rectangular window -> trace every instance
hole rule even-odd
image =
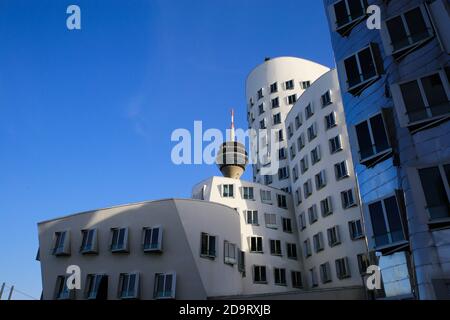
[[[366,15],[367,1],[365,0],[343,0],[335,2],[332,7],[334,12],[336,28],[336,31],[343,35],[347,34],[357,22],[363,19]]]
[[[317,207],[315,204],[308,208],[309,224],[311,225],[315,223],[318,220]]]
[[[295,94],[288,96],[288,104],[291,105],[295,104],[297,100],[297,95]]]
[[[290,233],[292,233],[292,223],[291,219],[282,217],[282,226],[283,232]]]
[[[325,107],[331,104],[332,103],[331,96],[331,91],[329,90],[321,96],[321,99],[322,107]]]
[[[258,211],[254,210],[246,210],[248,211],[244,211],[246,215],[247,224],[258,226],[259,225],[258,218]]]
[[[267,283],[266,272],[266,267],[264,266],[255,266],[257,265],[253,266],[253,279],[254,283],[266,284]]]
[[[354,192],[353,194],[353,189],[351,189],[341,192],[341,196],[342,204],[343,209],[348,209],[357,205],[355,201]]]
[[[89,229],[85,230],[82,230],[82,244],[80,250],[81,253],[84,254],[97,253],[97,229]]]
[[[265,185],[269,185],[272,184],[273,180],[273,177],[270,175],[264,175],[264,183]]]
[[[127,252],[128,250],[128,228],[112,228],[111,230],[112,234],[112,238],[110,248],[113,253],[116,252]]]
[[[444,71],[441,70],[410,81],[392,85],[391,89],[393,94],[394,102],[399,115],[400,120],[403,126],[413,126],[412,129],[415,129],[421,125],[425,126],[429,122],[443,117],[450,113],[450,88],[449,81]]]
[[[283,167],[278,170],[278,180],[284,180],[289,178],[289,172],[287,167]]]
[[[338,181],[343,179],[349,177],[346,161],[344,161],[334,165],[335,171],[336,180],[338,180]]]
[[[327,229],[328,243],[330,247],[333,247],[340,244],[341,242],[340,236],[339,227],[338,225],[334,226],[334,227]]]
[[[309,142],[310,142],[316,138],[317,136],[317,127],[315,123],[313,123],[307,130],[308,134],[308,138]]]
[[[277,134],[278,140],[279,142],[284,141],[284,139],[283,130],[281,129],[279,130],[278,130]]]
[[[304,230],[306,227],[306,216],[305,212],[302,212],[299,216],[298,221],[299,219],[299,228],[300,230]]]
[[[287,286],[286,285],[286,270],[284,269],[278,268],[274,268],[274,275],[275,285]]]
[[[297,251],[296,244],[292,243],[287,243],[286,246],[287,253],[287,257],[290,259],[297,260]]]
[[[315,176],[316,190],[319,190],[325,187],[327,183],[326,178],[326,173],[324,169],[317,174]]]
[[[238,250],[238,271],[242,273],[242,276],[245,276],[246,271],[245,264],[245,252],[241,250]]]
[[[285,82],[285,86],[286,90],[293,90],[294,88],[294,80],[290,80]]]
[[[338,152],[342,150],[342,146],[341,142],[340,135],[338,135],[333,138],[329,139],[330,154],[333,154]]]
[[[302,201],[301,190],[301,189],[299,186],[295,192],[296,200],[297,205],[300,205]]]
[[[263,253],[263,241],[262,237],[252,236],[254,237],[250,237],[250,252],[255,253]]]
[[[261,201],[265,203],[270,203],[272,202],[271,191],[269,190],[265,190],[261,189],[260,193],[261,197]]]
[[[330,196],[326,198],[322,200],[321,200],[320,204],[321,208],[321,213],[323,217],[325,217],[331,215],[333,212],[332,200],[331,196]]]
[[[299,177],[298,171],[298,167],[299,166],[295,165],[292,170],[293,172],[293,181],[295,182],[297,181]]]
[[[349,225],[350,238],[353,240],[355,240],[360,239],[364,237],[364,234],[362,226],[361,220],[353,220],[355,221],[351,221],[347,224]]]
[[[328,130],[336,126],[337,125],[336,121],[336,117],[334,112],[331,112],[331,113],[325,116],[325,126],[326,130]]]
[[[62,231],[58,232],[55,232],[54,237],[53,247],[52,250],[52,254],[56,256],[63,256],[70,255],[70,243],[69,232],[67,231]]]
[[[156,299],[175,299],[176,283],[176,274],[174,273],[159,273],[155,274],[154,297]]]
[[[318,285],[318,281],[317,276],[316,267],[314,267],[309,270],[310,274],[311,287],[317,287]]]
[[[224,241],[224,263],[227,264],[233,265],[237,263],[237,248],[236,244],[228,242],[229,241]]]
[[[368,258],[366,254],[358,254],[357,257],[359,271],[361,275],[366,275],[367,271],[368,266],[369,268],[370,263]]]
[[[312,165],[313,165],[320,161],[321,159],[320,145],[317,145],[311,152],[311,157]]]
[[[265,119],[262,119],[260,122],[260,129],[266,129],[266,126]]]
[[[311,85],[311,81],[302,81],[301,83],[300,81],[301,88],[304,90],[310,87]]]
[[[313,192],[312,187],[312,183],[311,179],[308,179],[304,184],[303,186],[304,194],[305,199],[309,198],[312,194]]]
[[[264,108],[264,104],[262,103],[258,106],[259,114],[260,115],[261,115],[265,112]]]
[[[85,296],[87,300],[106,300],[107,296],[107,284],[108,278],[106,275],[102,274],[89,274],[87,275],[86,284],[86,296]]]
[[[295,117],[295,127],[297,131],[301,126],[302,124],[302,116],[303,115],[299,114]]]
[[[232,184],[226,184],[222,185],[222,197],[227,198],[233,198],[234,196],[234,185]]]
[[[303,244],[304,244],[304,254],[306,258],[310,257],[312,255],[311,248],[310,240],[308,239],[306,239]]]
[[[156,227],[148,228],[144,228],[143,231],[143,246],[144,252],[161,252],[162,250],[162,238],[163,234],[162,227],[158,226],[154,226]]]
[[[408,10],[401,14],[390,18],[385,21],[386,33],[388,37],[383,39],[387,48],[387,54],[392,54],[395,58],[399,58],[405,54],[410,52],[430,38],[433,37],[433,29],[427,13],[425,7],[421,6]]]
[[[387,153],[390,149],[390,145],[385,127],[385,124],[383,119],[382,114],[378,114],[355,126],[355,127],[359,149],[360,161],[363,164],[369,164],[373,161],[381,157]]]
[[[72,299],[74,298],[75,290],[69,290],[67,286],[67,282],[68,276],[58,276],[56,282],[55,299],[58,300],[67,300]]]
[[[201,233],[201,247],[200,256],[212,259],[215,259],[216,255],[216,236],[211,235],[206,233]]]
[[[278,227],[277,222],[277,218],[276,214],[273,214],[265,213],[265,224],[267,228],[277,229]]]
[[[277,97],[273,99],[272,98],[271,103],[272,109],[277,108],[280,106],[279,102],[279,98]]]
[[[269,240],[270,246],[270,251],[271,255],[275,255],[280,256],[282,255],[281,242],[280,240]]]
[[[242,198],[246,200],[254,200],[254,188],[252,187],[242,187]]]
[[[324,250],[323,235],[321,231],[313,236],[314,249],[316,253],[320,252],[320,251]]]
[[[270,85],[270,91],[271,93],[275,93],[278,92],[278,83],[276,82]]]
[[[300,165],[301,173],[303,174],[307,171],[309,167],[308,161],[308,157],[306,154],[300,161]]]
[[[314,114],[314,109],[311,103],[307,105],[305,109],[305,115],[306,119],[307,119],[311,118]]]
[[[304,133],[301,133],[298,138],[297,141],[297,146],[299,153],[305,146],[305,137]]]
[[[296,154],[295,150],[295,146],[293,145],[291,145],[290,148],[290,157],[292,161],[294,159]]]
[[[362,49],[353,55],[347,58],[343,62],[343,67],[345,71],[347,78],[347,91],[355,95],[359,95],[363,89],[367,87],[377,79],[378,79],[380,72],[377,67],[377,63],[375,59],[375,53],[378,52],[377,47],[373,43],[367,47]]]
[[[278,207],[282,208],[287,209],[287,200],[285,195],[277,194],[277,201]]]
[[[297,271],[292,271],[291,273],[292,287],[295,288],[303,288],[303,285],[301,272]]]
[[[394,195],[369,204],[368,205],[368,210],[372,225],[372,230],[376,248],[377,247],[385,246],[393,243],[397,243],[405,240],[405,239],[400,212],[396,196]]]
[[[137,299],[139,296],[139,274],[135,273],[121,273],[123,274],[120,274],[119,284],[120,282],[119,289],[119,298],[122,299]]]
[[[278,113],[274,115],[273,116],[273,124],[276,125],[281,124],[281,115],[282,114]]]
[[[338,259],[335,261],[336,267],[336,274],[339,279],[342,279],[347,278],[351,276],[347,257],[343,257],[345,258]]]
[[[262,88],[258,90],[257,94],[258,100],[263,98],[264,97],[263,90]]]
[[[326,263],[320,265],[320,269],[321,281],[323,284],[328,283],[332,281],[331,274],[331,270],[330,265],[327,261]]]
[[[281,148],[278,150],[278,154],[279,160],[283,160],[287,158],[286,153],[286,148]]]
[[[437,221],[441,219],[448,219],[450,216],[450,164],[447,164],[438,166],[419,169],[419,175],[426,202],[426,209],[428,213],[430,221]]]
[[[288,138],[290,139],[292,138],[294,133],[293,130],[293,126],[291,122],[288,126],[287,131],[288,129]]]

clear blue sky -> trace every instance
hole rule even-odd
[[[38,247],[36,222],[85,210],[138,201],[172,197],[189,197],[192,186],[203,179],[219,173],[215,166],[174,166],[170,159],[172,131],[177,128],[192,129],[194,120],[202,120],[205,128],[226,128],[229,124],[229,108],[235,107],[237,126],[246,127],[244,84],[247,74],[267,56],[300,56],[332,67],[334,63],[322,1],[300,0],[178,0],[70,0],[0,0],[0,283],[4,281],[36,297],[41,296],[40,264],[34,260]],[[66,27],[66,7],[74,3],[81,7],[82,31],[69,31]],[[27,298],[17,293],[14,298]]]

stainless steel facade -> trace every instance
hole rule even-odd
[[[376,261],[380,266],[389,265],[389,261],[398,261],[399,275],[382,271],[386,297],[397,298],[437,299],[450,297],[450,250],[449,173],[445,176],[444,166],[450,164],[450,129],[449,76],[450,60],[449,55],[450,5],[448,0],[423,1],[399,0],[392,1],[324,0],[339,77],[350,140],[353,160],[363,206],[365,230],[369,248],[377,257]],[[440,80],[447,99],[439,107],[439,116],[423,116],[420,121],[413,121],[412,106],[417,99],[407,99],[404,90],[416,80],[424,86],[424,77],[434,73],[433,81]],[[439,207],[440,219],[433,218],[431,196],[426,196],[427,186],[418,174],[422,168],[440,168],[447,203]],[[357,132],[358,128],[371,127],[371,135],[368,140],[374,142],[374,131],[381,128],[377,119],[383,119],[389,144],[368,161],[362,158],[361,136]],[[388,231],[383,235],[376,231],[382,229],[376,220],[377,212],[392,220],[393,211],[398,211],[398,224],[402,228]],[[381,29],[369,29],[366,23],[368,16],[366,9],[371,5],[377,5],[381,10]],[[409,45],[401,44],[392,31],[396,24],[407,30]],[[411,36],[420,22],[425,26],[427,34],[418,41]],[[364,54],[371,52],[373,65],[363,65]],[[389,212],[387,199],[396,199],[397,208]],[[355,76],[360,79],[360,86],[354,84],[355,74],[351,74],[352,66],[361,73]],[[363,6],[366,13],[357,18],[358,5]],[[389,285],[396,282],[395,289],[390,290]],[[358,51],[362,52],[356,59],[352,58]],[[423,112],[431,112],[433,108],[429,107]],[[369,119],[381,114],[371,123]],[[378,149],[375,141],[371,148]],[[434,95],[428,95],[430,102]],[[360,51],[366,47],[371,50]]]

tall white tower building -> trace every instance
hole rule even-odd
[[[249,128],[256,130],[267,128],[269,132],[276,130],[277,149],[275,155],[258,155],[258,158],[268,157],[274,159],[275,156],[279,161],[278,173],[274,175],[265,175],[261,174],[261,163],[253,163],[253,178],[254,182],[262,183],[286,191],[290,191],[289,173],[287,158],[287,148],[286,129],[285,122],[286,116],[299,97],[316,79],[329,70],[329,68],[308,60],[292,57],[277,57],[279,58],[268,59],[263,63],[251,71],[246,81],[246,93]],[[269,145],[273,141],[267,141]],[[269,146],[267,149],[272,150]]]

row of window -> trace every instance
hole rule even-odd
[[[222,184],[221,187],[221,196],[224,198],[234,198],[235,194],[234,190],[235,188],[233,184]],[[240,187],[242,199],[249,200],[255,200],[254,187]],[[268,204],[272,204],[272,194],[270,190],[261,189],[260,194],[261,202]],[[287,200],[286,195],[276,194],[277,202],[277,206],[286,210],[287,206]]]
[[[156,226],[152,227],[144,227],[142,231],[142,250],[147,253],[150,252],[162,252],[162,248],[163,230],[161,226]],[[110,251],[113,253],[120,253],[129,252],[128,244],[129,230],[127,227],[120,227],[116,228],[111,228],[111,232]],[[70,233],[68,230],[55,232],[52,249],[51,253],[56,256],[67,256],[71,254],[70,239]],[[83,254],[98,254],[98,229],[94,228],[90,229],[82,230],[82,243],[79,251]]]
[[[256,253],[261,254],[265,253],[263,243],[263,237],[259,236],[251,236],[248,238],[249,244],[249,248],[250,253]],[[269,239],[268,243],[270,251],[268,252],[272,255],[283,257],[283,253],[282,244],[281,240]],[[295,260],[298,258],[297,251],[297,247],[295,243],[290,243],[286,242],[285,248],[286,252],[285,254],[287,258]]]
[[[88,274],[87,276],[85,289],[83,293],[83,297],[88,300],[104,300],[108,299],[108,275],[104,274]],[[154,288],[153,295],[154,299],[175,299],[176,283],[176,273],[156,273],[154,279]],[[121,273],[119,277],[118,290],[118,299],[139,299],[140,295],[140,286],[141,282],[139,273]],[[67,283],[69,276],[67,275],[62,275],[57,277],[55,292],[55,300],[64,300],[75,299],[76,291],[75,289],[69,289]]]
[[[327,233],[328,247],[332,248],[341,244],[342,242],[340,227],[337,225],[327,229],[326,235]],[[356,220],[348,222],[348,227],[351,240],[355,241],[364,238],[364,234],[361,222],[361,220]],[[313,243],[314,251],[316,254],[324,250],[325,250],[324,237],[322,232],[317,232],[313,237]],[[312,256],[312,248],[310,239],[309,238],[303,241],[303,253],[305,258],[308,258]],[[312,222],[313,217],[310,217],[310,223],[314,223],[315,221]]]
[[[293,90],[295,89],[296,83],[293,79],[283,82],[283,86],[284,90],[288,91]],[[279,92],[279,86],[278,82],[273,82],[269,87],[269,94],[274,94]],[[266,88],[262,88],[258,90],[256,94],[257,100],[259,100],[263,99],[266,93]],[[306,90],[309,86],[310,88],[311,82],[309,81],[301,81],[299,84],[301,89]],[[251,108],[254,104],[254,102],[253,98],[250,98],[249,105]]]
[[[257,210],[244,210],[244,214],[247,224],[254,226],[259,226],[259,214]],[[273,229],[278,229],[279,226],[278,221],[278,215],[270,213],[264,213],[265,227]],[[292,223],[290,218],[281,217],[281,224],[283,232],[292,233]]]
[[[262,265],[254,265],[252,268],[253,278],[253,282],[257,284],[268,284],[267,271],[267,267]],[[282,268],[273,268],[273,273],[274,285],[287,286],[286,269]],[[303,285],[301,272],[297,271],[291,271],[291,286],[294,288],[303,288]]]

